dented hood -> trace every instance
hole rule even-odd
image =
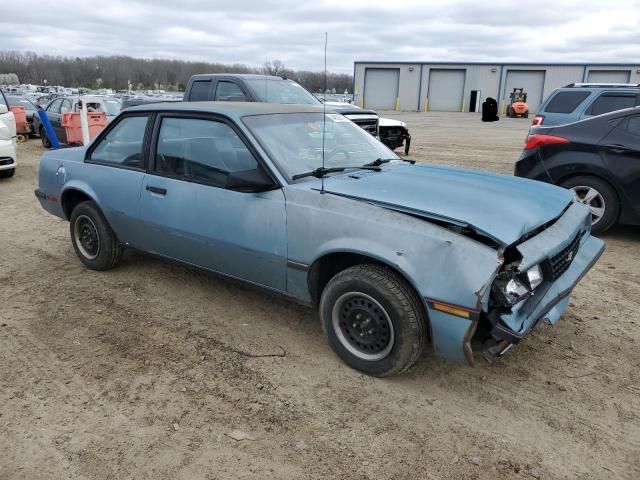
[[[545,183],[510,176],[486,173],[478,171],[438,166],[401,164],[393,163],[384,166],[382,172],[368,171],[351,172],[336,176],[326,177],[324,185],[327,192],[373,203],[389,208],[470,226],[505,245],[515,242],[525,234],[560,215],[573,198],[570,191]]]

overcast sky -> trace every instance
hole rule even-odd
[[[322,70],[324,31],[329,33],[328,69],[332,71],[351,72],[355,60],[549,61],[638,62],[640,55],[640,0],[543,0],[534,2],[498,0],[487,2],[476,0],[424,1],[402,0],[281,0],[159,0],[155,1],[121,0],[80,1],[62,0],[0,0],[0,49],[31,51],[56,55],[79,56],[124,54],[135,57],[164,58],[259,65],[268,59],[280,59],[289,67],[296,69]]]

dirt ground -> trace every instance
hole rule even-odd
[[[128,253],[119,268],[102,274],[84,268],[72,250],[67,224],[43,212],[34,196],[41,147],[38,139],[19,146],[19,168],[15,177],[0,184],[0,479],[532,479],[640,479],[640,228],[618,227],[604,237],[608,248],[600,261],[576,289],[567,314],[554,328],[543,325],[505,357],[490,364],[481,360],[475,368],[449,363],[426,354],[407,374],[389,379],[372,379],[346,367],[326,345],[316,312],[249,288],[139,254]],[[511,173],[528,128],[528,120],[503,118],[497,124],[482,124],[475,114],[390,114],[409,123],[413,136],[413,156],[419,160]],[[283,350],[286,356],[253,358],[238,352],[276,354]],[[225,434],[238,430],[252,437],[238,442]]]

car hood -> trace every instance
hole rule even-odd
[[[325,178],[324,187],[326,192],[377,204],[384,207],[412,214],[472,227],[478,232],[489,236],[505,246],[515,242],[527,233],[558,217],[570,203],[573,197],[570,191],[549,184],[521,178],[442,166],[398,164],[385,165],[381,172],[369,171],[353,172]]]
[[[404,122],[398,120],[387,118],[380,117],[379,124],[380,127],[401,127],[406,128],[407,124]]]

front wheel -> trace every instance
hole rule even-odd
[[[426,316],[420,300],[408,283],[394,271],[380,265],[366,264],[351,267],[340,272],[329,281],[322,294],[319,310],[323,328],[332,349],[351,367],[373,376],[388,376],[405,371],[418,359],[424,348],[427,329]]]
[[[72,243],[76,253],[84,265],[91,269],[100,271],[110,269],[116,266],[122,256],[122,248],[104,216],[97,206],[93,201],[86,201],[79,204],[73,209],[70,220],[70,230]]]
[[[569,179],[563,182],[562,186],[573,191],[577,201],[584,204],[591,210],[592,220],[592,233],[597,234],[603,233],[614,225],[618,217],[619,209],[618,197],[612,187],[607,183],[595,177],[587,176],[578,176]]]

